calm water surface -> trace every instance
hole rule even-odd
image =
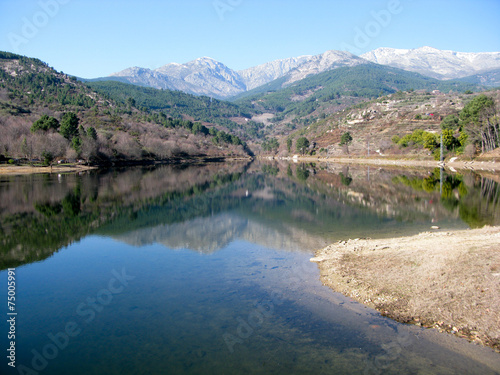
[[[2,177],[0,181],[0,272],[3,321],[2,350],[9,349],[7,314],[7,268],[16,268],[16,369],[10,368],[4,355],[1,365],[1,374],[410,374],[499,374],[500,355],[449,335],[397,323],[321,285],[316,264],[309,262],[314,250],[341,239],[364,237],[376,238],[418,233],[436,225],[445,230],[500,224],[500,188],[496,180],[475,174],[443,174],[439,171],[405,171],[318,165],[256,164],[237,163],[190,166],[167,166],[75,174]]]

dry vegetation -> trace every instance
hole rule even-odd
[[[213,141],[213,135],[195,131],[192,122],[175,119],[169,123],[157,121],[157,113],[146,108],[136,108],[131,105],[117,103],[96,93],[76,79],[55,71],[42,62],[6,53],[0,53],[0,156],[9,159],[23,159],[27,161],[48,160],[47,154],[53,161],[82,159],[93,163],[114,162],[124,160],[153,160],[199,156],[208,157],[235,156],[248,156],[242,144]],[[44,115],[52,117],[62,124],[63,115],[71,112],[77,114],[79,129],[75,135],[67,136],[55,128],[34,130],[31,126]],[[88,131],[95,129],[97,136],[88,136]],[[75,146],[75,137],[80,144]]]
[[[0,116],[0,153],[13,158],[42,159],[42,152],[49,152],[58,159],[66,159],[73,160],[79,158],[86,160],[97,157],[107,159],[125,158],[136,160],[144,158],[151,158],[166,159],[185,155],[214,157],[231,155],[240,156],[246,155],[241,146],[228,145],[223,147],[214,145],[211,141],[211,137],[202,135],[195,135],[184,129],[168,129],[152,123],[136,121],[125,116],[119,126],[107,124],[105,117],[97,119],[93,117],[89,118],[83,115],[82,125],[85,129],[89,126],[95,126],[98,134],[97,140],[84,138],[81,151],[78,155],[71,146],[70,142],[57,132],[50,132],[43,134],[30,132],[31,125],[41,116],[35,115],[28,116]],[[45,110],[43,114],[57,115]]]
[[[416,91],[411,93],[400,92],[376,99],[367,103],[363,103],[347,109],[341,110],[323,120],[318,120],[306,128],[293,133],[290,137],[295,140],[303,135],[313,143],[317,156],[327,157],[354,156],[367,156],[376,157],[389,155],[411,157],[426,157],[433,159],[430,151],[420,146],[403,148],[395,144],[392,139],[395,135],[401,137],[411,133],[418,129],[437,134],[441,131],[440,123],[447,115],[458,115],[465,105],[479,94],[444,93],[438,92],[429,93]],[[352,135],[353,141],[348,148],[340,145],[341,135],[347,131]],[[280,140],[280,148],[277,154],[281,156],[289,155],[286,146],[287,137]],[[497,103],[497,109],[500,104],[500,89],[485,93]],[[295,147],[292,147],[291,154],[296,153]]]
[[[342,241],[317,251],[316,257],[310,260],[317,262],[320,269],[322,282],[333,289],[369,306],[398,321],[421,325],[447,331],[494,348],[500,350],[500,227],[486,227],[481,229],[451,232],[423,233],[417,236],[377,240],[361,239]]]

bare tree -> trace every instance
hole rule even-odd
[[[80,156],[84,159],[88,161],[89,161],[97,157],[98,151],[98,144],[97,140],[95,140],[89,137],[82,137],[82,142]]]
[[[118,132],[111,138],[114,148],[118,153],[128,157],[137,159],[140,158],[142,153],[141,148],[137,141],[127,133],[122,132]]]
[[[49,154],[52,159],[64,156],[69,143],[64,137],[59,134],[55,132],[38,132],[31,135],[28,142],[31,142],[32,150],[32,157],[38,158],[42,160],[46,158]]]

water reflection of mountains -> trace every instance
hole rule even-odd
[[[273,228],[237,215],[225,213],[212,216],[196,218],[185,222],[168,225],[162,225],[151,228],[144,228],[121,235],[115,236],[115,238],[136,246],[142,246],[154,243],[158,243],[172,249],[189,249],[204,253],[211,253],[224,248],[232,242],[238,239],[261,245],[270,248],[294,251],[300,251],[312,244],[320,245],[324,243],[319,237],[313,236],[302,230],[291,226],[283,228],[281,232],[277,231]]]
[[[40,175],[3,177],[0,181],[0,262],[2,269],[44,259],[65,246],[90,234],[106,235],[137,246],[159,242],[171,249],[185,248],[207,253],[219,250],[234,240],[240,239],[272,248],[296,251],[314,249],[342,238],[392,236],[401,233],[422,231],[435,224],[451,228],[500,224],[498,205],[500,192],[498,182],[475,174],[441,176],[439,171],[423,172],[404,172],[391,170],[327,166],[230,163],[205,165],[164,166],[156,168],[135,168],[122,171],[93,172],[80,175]]]

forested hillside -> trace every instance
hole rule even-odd
[[[248,121],[252,116],[260,112],[251,106],[240,105],[204,96],[194,96],[180,91],[162,90],[118,82],[110,80],[106,81],[87,82],[88,86],[100,94],[121,104],[135,107],[145,112],[152,111],[161,112],[170,117],[177,118],[187,117],[193,121],[215,124],[225,127],[246,140],[258,138],[258,125]]]
[[[57,72],[42,61],[5,52],[0,53],[0,156],[13,162],[17,159],[41,161],[49,164],[59,160],[82,160],[93,163],[104,163],[120,161],[162,160],[170,158],[246,156],[248,152],[242,140],[223,126],[204,125],[189,120],[182,111],[181,102],[174,104],[177,110],[168,115],[152,107],[138,106],[133,98],[128,98],[122,102],[95,92],[92,88],[65,74]]]
[[[284,79],[280,79],[253,90],[238,98],[235,103],[249,107],[253,104],[258,108],[275,113],[280,120],[288,115],[295,116],[304,116],[310,114],[319,109],[324,109],[333,102],[340,105],[347,98],[373,98],[401,91],[405,91],[413,89],[436,90],[447,92],[451,90],[460,92],[479,89],[477,84],[454,81],[441,81],[414,73],[375,64],[365,64],[352,67],[344,67],[318,74],[295,83],[287,87],[282,86]]]
[[[119,161],[165,160],[173,158],[246,156],[255,152],[292,154],[296,152],[330,155],[365,150],[371,138],[376,136],[377,144],[370,146],[379,153],[434,152],[437,137],[428,136],[426,145],[423,137],[428,133],[437,134],[445,117],[449,115],[457,116],[470,100],[472,91],[482,90],[478,84],[454,81],[442,81],[393,68],[372,64],[340,68],[311,76],[286,87],[278,80],[255,90],[252,96],[239,99],[232,103],[203,96],[195,96],[178,91],[152,89],[114,81],[82,82],[73,77],[57,72],[39,60],[2,52],[0,58],[0,152],[4,161],[21,159],[49,164],[63,160],[81,160],[92,163],[113,163]],[[465,127],[456,125],[449,136],[454,151],[465,153]],[[475,139],[476,150],[490,148],[496,143],[490,139],[482,141],[480,132],[474,135],[469,128],[469,141]],[[415,131],[422,132],[409,142],[412,147],[408,148],[405,141]]]
[[[489,86],[493,87],[500,88],[500,69],[496,69],[459,79],[459,81],[473,84]]]

